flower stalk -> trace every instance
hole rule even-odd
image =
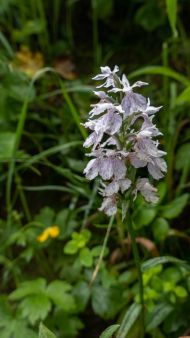
[[[88,121],[84,123],[84,127],[89,129],[91,133],[83,144],[85,148],[91,148],[91,152],[86,155],[92,157],[84,170],[87,179],[92,180],[99,176],[100,182],[99,192],[103,198],[102,204],[99,210],[112,218],[120,209],[122,214],[122,222],[127,216],[127,228],[130,236],[134,258],[138,273],[139,285],[139,294],[142,307],[142,338],[144,337],[144,310],[143,281],[141,269],[140,257],[136,240],[136,236],[131,217],[135,198],[140,193],[147,203],[157,203],[159,198],[157,192],[157,188],[152,185],[149,176],[153,179],[158,180],[162,178],[167,170],[166,161],[162,158],[166,153],[159,149],[159,145],[158,136],[162,135],[161,133],[153,122],[154,117],[161,107],[155,107],[150,105],[150,99],[143,96],[135,92],[136,89],[149,84],[138,80],[132,86],[124,74],[120,78],[117,74],[120,69],[116,65],[112,71],[108,66],[101,68],[101,73],[92,79],[99,81],[104,81],[94,93],[101,100],[96,104],[92,105]],[[112,221],[110,221],[105,239],[106,243],[111,229],[110,225]],[[96,277],[100,264],[98,264],[95,273]],[[103,256],[101,256],[99,262],[101,262]]]
[[[144,338],[145,326],[145,320],[144,316],[145,310],[144,297],[143,278],[142,272],[141,269],[141,261],[137,244],[136,239],[136,235],[134,230],[132,218],[129,214],[128,217],[127,227],[131,240],[132,249],[136,267],[137,268],[139,285],[139,293],[140,301],[142,308],[141,317],[142,329],[142,333],[141,338]]]

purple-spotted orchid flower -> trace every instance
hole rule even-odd
[[[161,107],[155,107],[150,105],[150,100],[132,90],[149,84],[139,80],[131,86],[125,75],[120,78],[117,74],[119,70],[118,66],[114,67],[113,71],[107,66],[101,68],[101,73],[93,78],[95,80],[102,80],[106,82],[96,88],[102,88],[93,93],[101,99],[97,104],[92,105],[92,109],[89,114],[89,120],[83,125],[92,132],[83,145],[86,148],[92,147],[92,152],[86,155],[92,157],[84,170],[87,179],[92,180],[98,177],[101,179],[99,193],[103,196],[103,200],[100,210],[109,216],[116,214],[119,202],[126,198],[126,193],[130,192],[135,198],[138,192],[142,195],[147,202],[155,204],[158,200],[157,189],[150,183],[148,178],[137,175],[137,169],[147,167],[148,172],[154,179],[158,180],[162,178],[167,170],[166,162],[163,158],[165,152],[158,149],[159,142],[156,138],[160,135],[162,135],[153,122],[154,114],[158,112]]]

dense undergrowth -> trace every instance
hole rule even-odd
[[[149,87],[142,90],[143,94],[151,98],[155,104],[164,106],[155,120],[163,134],[161,147],[167,152],[167,177],[157,185],[161,197],[155,206],[147,205],[142,198],[136,198],[133,216],[138,246],[141,254],[146,318],[146,337],[165,338],[175,338],[190,333],[190,261],[189,204],[190,128],[189,106],[190,100],[190,76],[189,2],[170,0],[114,0],[61,0],[0,0],[0,79],[0,179],[1,183],[0,258],[1,281],[0,312],[0,338],[37,338],[39,323],[43,322],[58,338],[97,338],[108,325],[122,323],[118,331],[118,326],[111,327],[102,338],[111,337],[112,333],[121,338],[140,338],[142,330],[139,312],[138,280],[126,224],[122,224],[120,211],[116,216],[106,246],[98,274],[92,282],[92,276],[98,262],[109,221],[98,209],[101,200],[97,193],[98,182],[89,184],[82,174],[87,162],[82,145],[88,133],[81,124],[86,120],[90,104],[95,102],[91,78],[97,71],[99,66],[119,64],[131,81],[138,79],[152,83]],[[54,336],[42,325],[39,338],[50,338]]]

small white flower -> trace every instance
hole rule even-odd
[[[151,185],[148,179],[146,178],[140,178],[137,180],[136,187],[135,195],[137,191],[141,191],[140,192],[146,201],[150,203],[157,203],[159,199],[158,195],[157,194],[157,189]]]
[[[117,212],[117,203],[116,198],[113,194],[113,196],[104,198],[101,206],[99,209],[100,211],[104,211],[105,214],[109,216],[115,215]]]
[[[98,76],[93,77],[93,80],[102,80],[106,79],[105,83],[104,83],[96,88],[100,88],[103,87],[107,88],[111,86],[114,86],[114,78],[115,74],[119,71],[119,67],[117,66],[114,67],[113,71],[111,71],[110,67],[106,66],[104,67],[100,67],[101,71],[101,74],[96,75]]]

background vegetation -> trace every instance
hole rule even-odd
[[[97,194],[97,182],[92,185],[84,179],[82,172],[86,162],[82,146],[86,133],[81,124],[87,117],[90,104],[94,102],[92,77],[101,65],[119,65],[131,80],[140,79],[150,82],[150,86],[144,89],[144,94],[150,97],[154,105],[164,105],[157,117],[157,124],[164,134],[162,148],[167,151],[168,174],[165,180],[158,184],[160,202],[154,207],[137,198],[134,215],[138,245],[141,251],[146,310],[146,337],[175,338],[190,333],[190,269],[187,263],[190,259],[189,245],[190,241],[189,218],[190,117],[189,113],[190,95],[190,45],[189,30],[190,8],[188,0],[105,0],[0,0],[0,7],[0,152],[1,212],[0,229],[1,233],[0,246],[1,291],[0,304],[0,338],[36,338],[41,320],[59,338],[99,337],[102,331],[111,324],[123,323],[117,334],[118,338],[137,338],[141,329],[138,308],[139,303],[137,273],[134,263],[126,227],[122,225],[120,212],[115,218],[99,273],[92,284],[92,275],[98,261],[109,220],[97,210],[100,200]],[[40,338],[54,337],[48,330],[41,326]],[[114,326],[103,338],[109,337],[118,327]]]

